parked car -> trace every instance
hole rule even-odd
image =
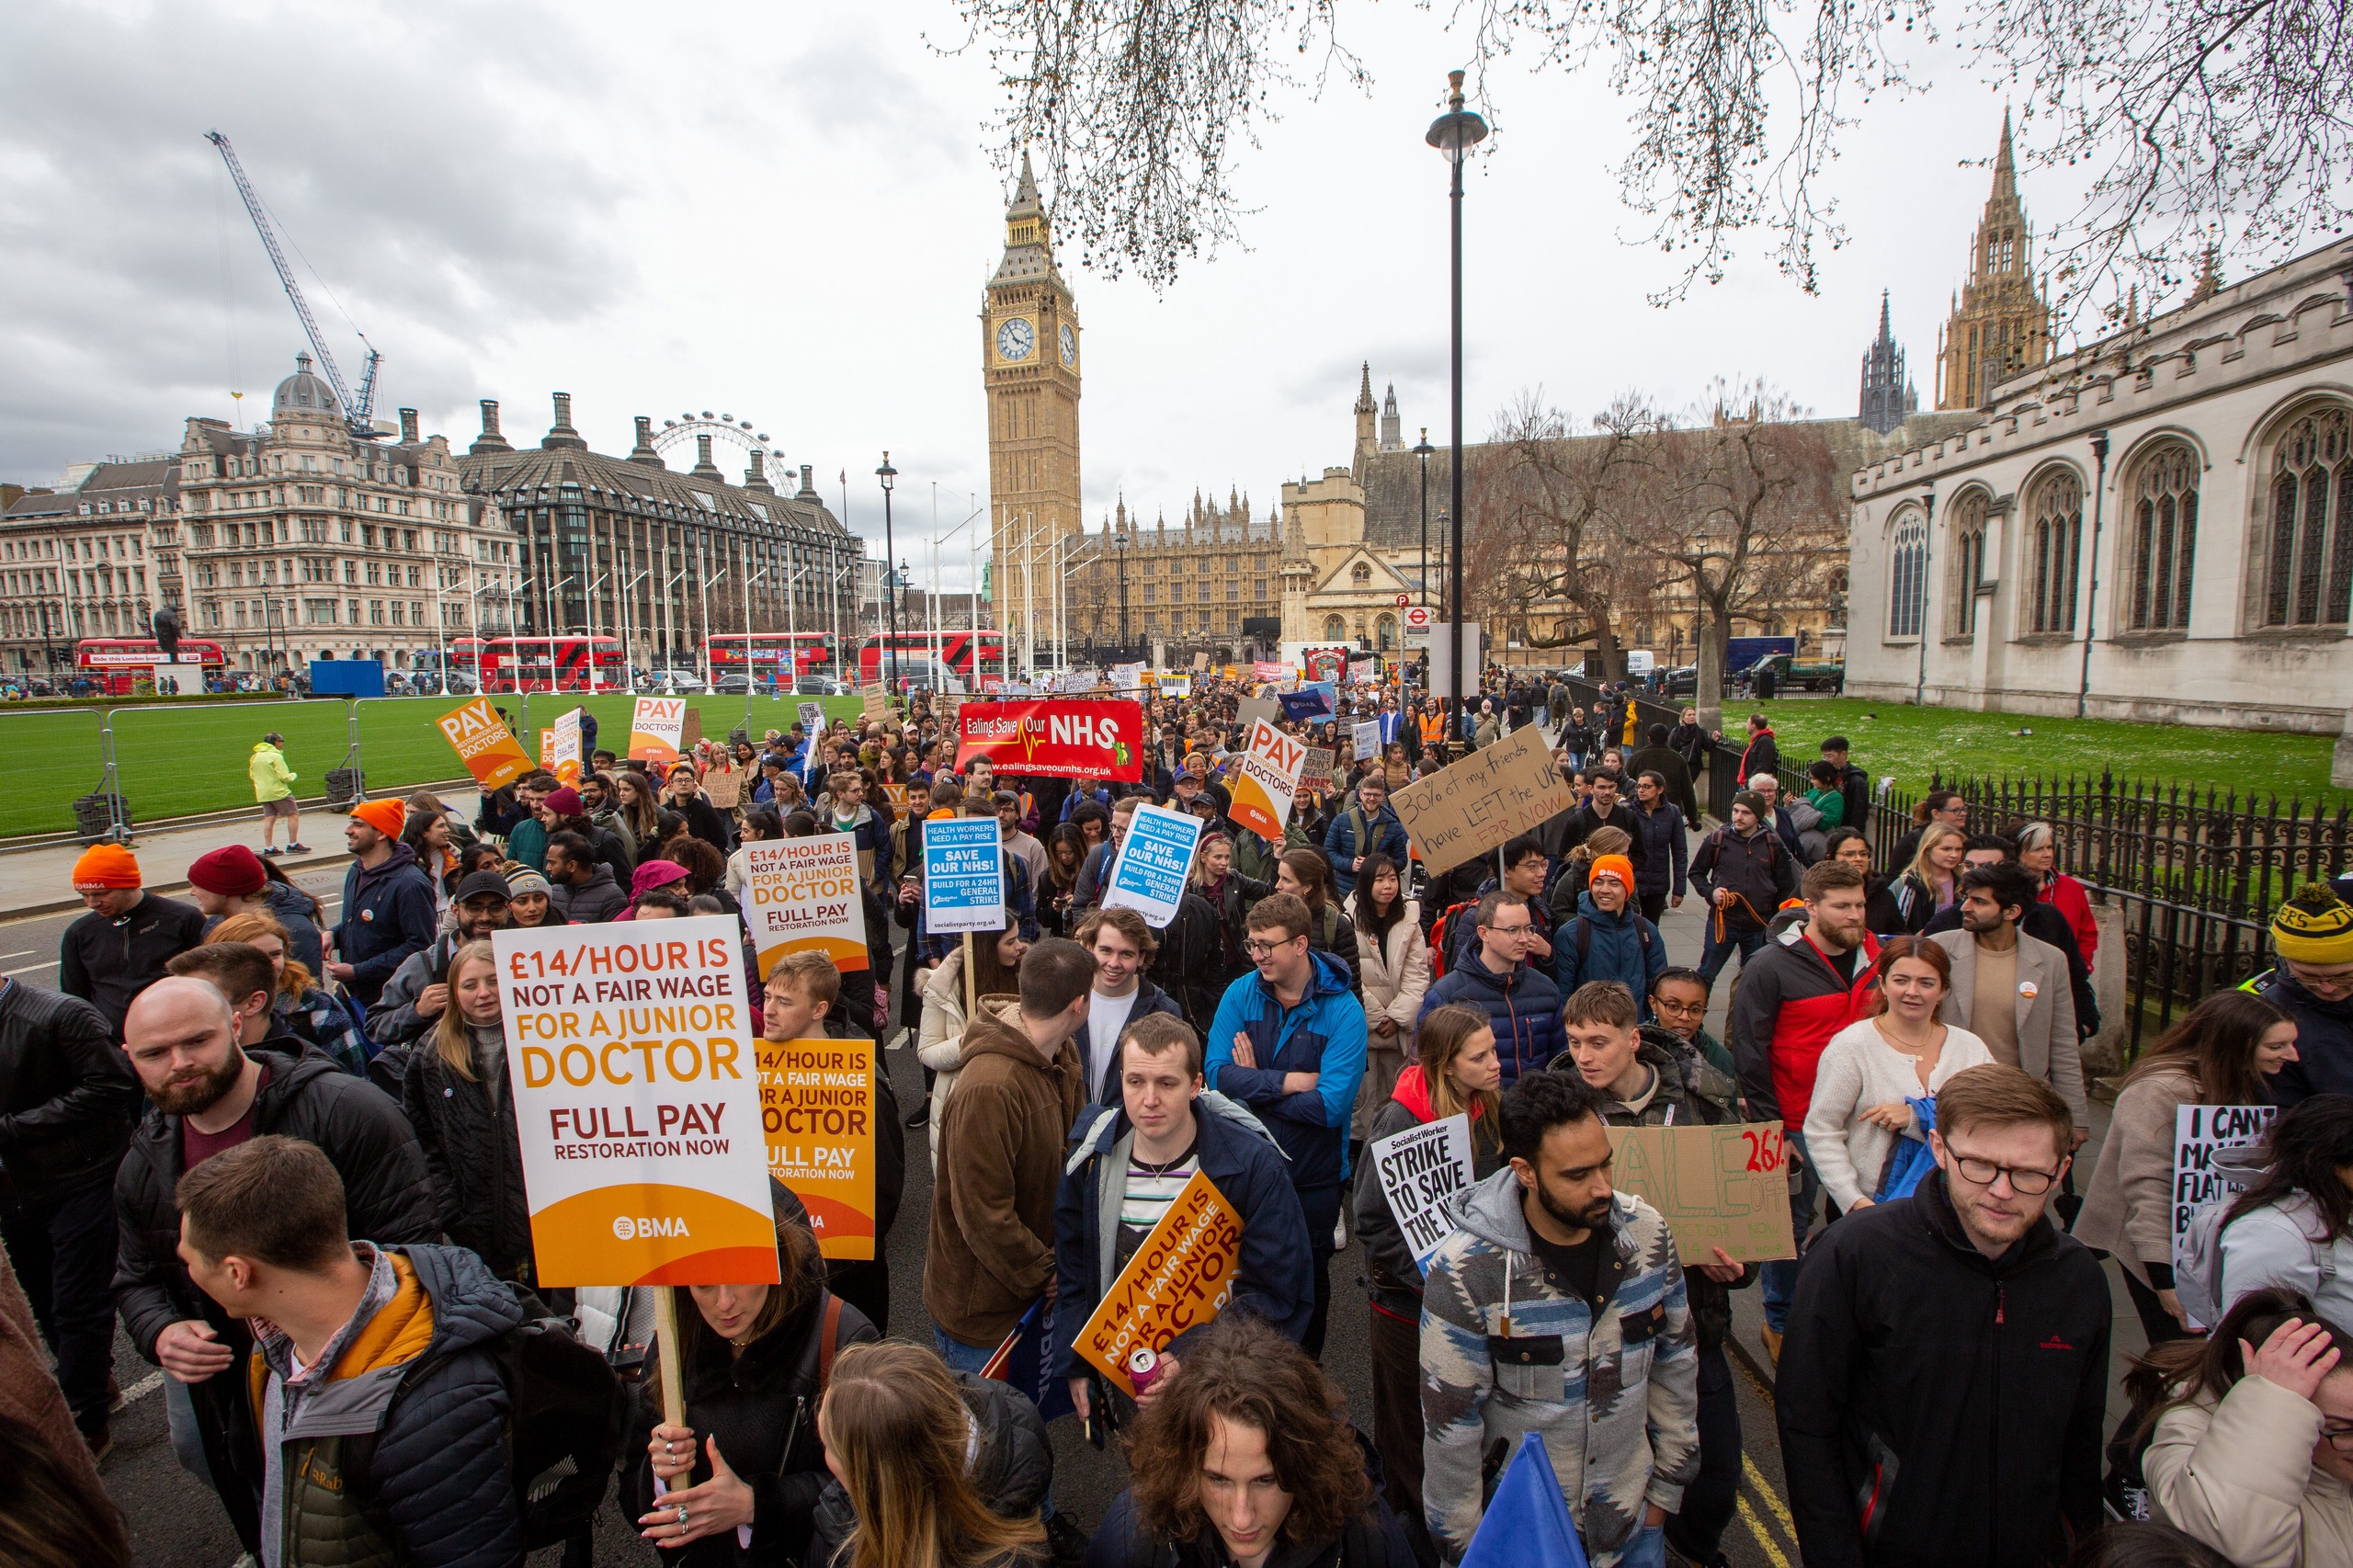
[[[676,695],[700,693],[707,688],[700,677],[688,671],[657,671],[654,672],[655,692],[661,695]]]
[[[1769,667],[1775,671],[1775,684],[1779,690],[1826,690],[1835,695],[1843,690],[1844,666],[1840,661],[1802,661],[1789,653],[1769,653],[1735,676],[1740,690],[1754,691],[1759,673]]]
[[[748,695],[751,688],[751,676],[745,672],[735,671],[720,675],[711,689],[716,695]]]

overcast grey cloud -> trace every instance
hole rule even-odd
[[[983,59],[933,47],[962,36],[947,0],[710,5],[670,15],[610,4],[80,6],[18,0],[0,21],[12,76],[0,130],[0,478],[46,483],[69,461],[175,444],[188,414],[255,420],[303,340],[203,131],[224,130],[308,266],[297,269],[347,377],[360,370],[355,321],[385,355],[380,410],[411,404],[462,448],[483,397],[501,400],[510,438],[536,439],[559,389],[598,449],[626,451],[631,415],[726,410],[772,434],[787,467],[808,463],[855,528],[880,542],[882,517],[871,473],[887,447],[900,473],[898,552],[919,559],[937,483],[943,528],[986,497],[980,305],[1002,242],[1003,186],[980,139],[996,94]],[[1283,481],[1347,459],[1359,364],[1396,389],[1406,429],[1443,440],[1447,364],[1446,168],[1421,140],[1458,49],[1438,8],[1357,6],[1349,39],[1374,74],[1370,90],[1291,96],[1236,176],[1252,215],[1240,245],[1193,266],[1165,294],[1068,270],[1086,336],[1083,475],[1091,525],[1121,496],[1144,518],[1240,488],[1263,516]],[[1681,409],[1717,376],[1766,375],[1822,413],[1847,412],[1884,285],[1920,382],[1985,188],[2001,100],[1956,75],[1925,97],[1872,103],[1830,176],[1853,234],[1808,298],[1760,263],[1665,312],[1643,302],[1667,273],[1660,257],[1627,247],[1609,167],[1625,142],[1624,110],[1595,76],[1501,70],[1490,78],[1501,134],[1472,174],[1467,209],[1466,426],[1474,439],[1520,389],[1538,385],[1579,415],[1631,388]],[[962,585],[962,538],[943,552],[949,585]],[[2030,211],[2063,200],[2029,185]]]

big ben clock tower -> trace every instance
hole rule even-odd
[[[1052,599],[1055,574],[1049,556],[1054,538],[1083,532],[1079,460],[1080,332],[1070,291],[1054,265],[1048,225],[1026,153],[1014,200],[1006,210],[1004,257],[986,289],[981,318],[984,386],[987,398],[994,540],[993,586],[1000,628],[1012,626],[1017,616],[1043,614]]]

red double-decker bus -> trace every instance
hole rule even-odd
[[[620,641],[610,636],[495,637],[480,644],[481,690],[491,694],[527,691],[612,691],[625,688],[628,683],[625,655]]]
[[[468,636],[449,639],[447,644],[447,658],[449,669],[472,681],[478,681],[483,641],[479,638]],[[438,672],[442,660],[442,649],[434,648],[417,651],[412,657],[415,668]]]
[[[862,685],[886,680],[890,673],[890,652],[895,649],[903,674],[913,674],[935,656],[973,691],[991,689],[1006,676],[1006,635],[1002,631],[955,629],[934,632],[904,631],[870,636],[859,648],[858,678]]]
[[[101,684],[106,695],[130,695],[135,680],[150,674],[150,667],[168,659],[153,638],[86,638],[76,643],[75,664],[83,677]],[[217,642],[183,637],[178,643],[178,664],[201,668],[204,683],[220,675],[225,666],[224,652]]]
[[[834,664],[833,641],[827,632],[813,631],[743,633],[712,633],[706,637],[706,654],[711,677],[749,670],[756,685],[764,691],[779,684],[780,671],[790,660],[790,674],[783,678],[788,686],[801,676],[823,674]]]

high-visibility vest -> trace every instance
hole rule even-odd
[[[1445,738],[1445,719],[1442,714],[1434,716],[1426,714],[1418,717],[1416,721],[1422,742],[1425,746],[1435,746],[1442,744]]]

